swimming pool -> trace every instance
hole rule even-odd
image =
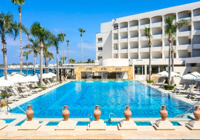
[[[159,111],[160,105],[165,105],[169,108],[168,117],[174,117],[185,112],[185,111],[192,106],[167,94],[162,93],[143,84],[139,82],[133,81],[125,81],[121,82],[113,81],[104,82],[98,81],[91,82],[82,81],[70,82],[51,91],[19,106],[25,110],[26,106],[30,104],[35,108],[34,112],[34,117],[39,118],[62,118],[62,112],[61,110],[62,106],[66,105],[70,106],[70,118],[85,118],[89,113],[93,113],[93,107],[100,104],[102,111],[101,119],[108,119],[109,113],[113,113],[117,115],[117,119],[118,118],[124,117],[124,107],[127,105],[131,106],[132,110],[132,118],[155,118],[160,117]],[[24,113],[17,107],[11,110],[12,113]]]

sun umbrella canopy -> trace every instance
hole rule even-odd
[[[189,73],[180,77],[181,79],[186,80],[194,80],[198,78],[200,78],[200,73],[196,72],[191,72],[193,73]]]
[[[31,82],[35,82],[39,81],[38,77],[34,76],[26,76],[25,78],[26,80]]]
[[[0,87],[6,87],[14,85],[15,84],[11,81],[5,80],[0,80]]]
[[[28,82],[28,80],[22,77],[11,77],[13,78],[9,78],[8,80],[13,82],[16,83],[24,83]]]
[[[51,72],[50,72],[48,73],[47,74],[53,77],[55,77],[57,75]]]
[[[157,74],[163,77],[168,77],[168,72],[164,71],[163,71],[159,73],[157,73]],[[179,76],[179,74],[174,72],[171,72],[171,76],[174,77]]]

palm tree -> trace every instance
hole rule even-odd
[[[21,19],[21,6],[24,5],[25,1],[26,0],[10,0],[13,2],[11,3],[15,3],[14,4],[19,6],[18,10],[19,12],[19,26],[21,26],[21,22],[22,24]],[[23,55],[22,52],[23,54],[22,49],[23,49],[22,44],[22,29],[20,29],[20,74],[22,74],[23,59]]]
[[[64,38],[67,35],[63,33],[58,34],[58,36],[61,42],[61,58],[63,57],[65,57],[65,49],[64,49]],[[62,61],[63,64],[64,62]],[[61,59],[62,60],[62,59]]]
[[[9,12],[6,14],[1,12],[0,15],[0,34],[2,46],[3,57],[4,63],[4,70],[5,80],[7,80],[7,56],[6,41],[5,39],[6,35],[11,35],[12,37],[13,35],[14,41],[19,33],[19,29],[18,26],[16,22],[14,24],[13,19],[13,15]]]
[[[165,32],[168,36],[169,46],[169,57],[168,72],[168,83],[170,86],[171,80],[171,51],[173,43],[173,37],[175,36],[177,29],[181,28],[183,25],[188,24],[192,21],[190,20],[186,20],[184,19],[180,20],[177,22],[173,24],[173,21],[177,18],[174,16],[170,16],[165,19],[165,23],[166,27],[165,28]]]
[[[62,63],[63,65],[67,57],[63,57],[65,56],[61,57]]]
[[[149,80],[151,80],[151,52],[152,44],[151,37],[152,39],[151,29],[146,27],[145,28],[145,33],[147,40],[148,38],[149,46]]]
[[[76,63],[76,60],[75,59],[71,59],[70,58],[69,63]]]
[[[68,64],[69,62],[69,42],[71,41],[67,40],[66,39],[67,45],[67,49],[68,57],[67,55],[68,59]]]
[[[23,52],[23,56],[27,57],[26,58],[27,70],[27,74],[25,75],[28,75],[28,58],[29,54],[33,51],[30,50],[29,51],[25,51]]]
[[[40,44],[40,86],[42,86],[42,82],[43,66],[43,48],[45,44],[45,42],[47,39],[51,39],[49,38],[53,35],[52,34],[41,26],[40,23],[35,22],[31,27],[31,31],[30,29],[31,34],[39,40]]]
[[[88,58],[87,63],[91,63],[92,62],[90,58],[89,60]]]
[[[40,48],[39,44],[39,40],[38,39],[32,40],[34,39],[29,39],[29,41],[33,44],[31,45],[29,44],[22,48],[25,49],[30,49],[31,52],[33,52],[34,58],[34,69],[33,69],[35,72],[36,63],[36,59],[39,53],[39,46]]]
[[[83,54],[82,41],[82,34],[85,33],[85,32],[86,31],[81,28],[77,29],[79,30],[81,38],[81,64],[83,61]]]
[[[51,38],[51,42],[52,46],[55,46],[56,47],[57,59],[57,81],[59,81],[59,46],[58,48],[60,40],[59,37],[53,36]]]

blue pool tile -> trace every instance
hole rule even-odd
[[[46,126],[56,126],[60,123],[58,122],[51,122],[51,121],[47,123]]]
[[[136,122],[138,121],[135,122],[137,126],[151,126],[151,123],[149,122]]]
[[[10,123],[14,121],[15,120],[17,119],[0,119],[0,120],[4,120],[6,123]]]
[[[174,125],[172,126],[181,126],[181,124],[176,121],[172,121],[170,122]]]

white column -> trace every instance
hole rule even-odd
[[[138,59],[141,59],[140,52],[141,45],[140,40],[141,36],[140,29],[140,20],[138,20]]]
[[[193,57],[193,37],[194,31],[193,18],[194,17],[193,10],[191,10],[191,57]]]
[[[162,16],[162,59],[166,58],[165,57],[164,53],[165,41],[164,43],[165,39],[164,41],[165,37],[165,18],[166,17]]]
[[[129,20],[128,23],[128,28],[127,26],[128,30],[128,40],[127,38],[128,42],[127,40],[128,46],[128,59],[130,59],[130,42],[129,44],[130,37],[130,33],[129,28],[130,30],[129,25]]]
[[[120,31],[120,23],[118,23],[118,59],[121,58],[120,53],[121,46],[120,45],[120,38],[121,40]]]
[[[174,45],[176,54],[176,58],[179,58],[178,49],[179,44],[178,39],[178,34],[179,30],[177,30],[176,33],[176,45]],[[178,13],[176,13],[176,22],[178,22]]]
[[[147,78],[147,65],[145,63],[145,81]]]
[[[152,32],[152,21],[150,16],[150,32],[153,37]],[[151,54],[151,58],[152,60],[152,56]],[[152,53],[152,48],[151,51]],[[152,46],[153,48],[153,45]],[[150,52],[149,51],[149,53],[150,53]]]

